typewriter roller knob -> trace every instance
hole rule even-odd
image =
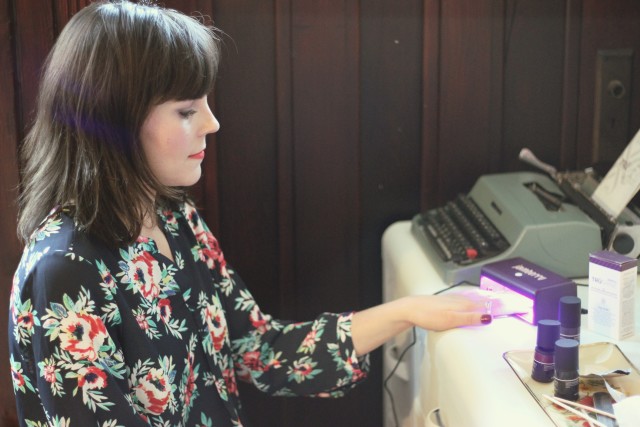
[[[618,253],[624,255],[629,253],[633,250],[634,246],[634,242],[633,238],[629,235],[625,233],[621,233],[616,235],[614,239],[612,244],[612,248]]]

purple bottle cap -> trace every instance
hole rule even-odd
[[[558,312],[558,318],[563,328],[578,328],[581,324],[581,299],[575,296],[565,296],[560,298]]]
[[[558,339],[555,344],[555,350],[554,357],[555,369],[558,371],[578,371],[579,365],[579,342],[572,339]]]
[[[555,342],[559,339],[560,333],[560,322],[555,320],[547,319],[543,319],[538,322],[537,329],[537,346],[541,348],[549,351],[554,349]]]

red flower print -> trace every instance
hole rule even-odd
[[[10,300],[9,302],[11,319],[16,323],[16,308],[15,304],[16,298],[20,294],[19,279],[17,272],[13,277],[12,287],[10,295]]]
[[[250,314],[250,320],[253,326],[261,333],[267,332],[267,324],[268,326],[267,320],[259,309],[258,305],[254,305]]]
[[[163,298],[165,299],[161,299],[158,303],[158,306],[159,314],[162,320],[166,323],[170,321],[172,310],[169,299]]]
[[[253,371],[258,371],[265,372],[265,367],[261,360],[261,353],[257,351],[252,351],[250,352],[246,352],[243,356],[243,364]]]
[[[34,320],[33,315],[32,313],[27,311],[28,312],[23,312],[18,315],[17,318],[17,323],[19,327],[29,330],[33,329],[34,324]]]
[[[312,330],[308,332],[308,333],[305,337],[301,345],[303,347],[310,348],[314,347],[316,342],[317,330]]]
[[[46,365],[45,365],[42,372],[45,380],[50,383],[54,383],[56,380],[56,369],[54,364],[48,364]]]
[[[115,286],[115,282],[112,275],[109,271],[102,271],[100,272],[103,283],[107,288],[112,288]]]
[[[74,312],[69,312],[67,317],[61,320],[59,337],[61,342],[61,346],[63,350],[67,351],[77,360],[85,359],[91,361],[98,359],[98,352],[107,337],[106,328],[100,317],[89,314],[78,314]]]
[[[146,413],[154,415],[159,415],[164,412],[169,401],[170,395],[170,384],[168,384],[165,374],[163,370],[154,368],[149,370],[149,372],[141,379],[139,384],[135,388],[135,394],[138,400],[142,405]]]
[[[167,223],[171,223],[173,224],[177,222],[173,211],[169,209],[162,211],[163,216],[164,216]]]
[[[352,356],[347,358],[345,362],[345,371],[351,374],[352,381],[358,381],[366,377],[367,377],[367,373],[361,369],[357,358],[354,353]]]
[[[187,204],[185,212],[185,216],[190,224],[199,246],[196,249],[200,260],[205,263],[211,270],[215,267],[216,261],[220,272],[224,277],[228,277],[228,273],[226,269],[226,262],[223,255],[217,240],[215,238],[206,228],[200,220],[200,218],[194,207]]]
[[[146,330],[149,329],[149,324],[145,314],[140,312],[139,312],[135,314],[135,318],[139,326],[142,330]]]
[[[107,377],[105,373],[100,369],[94,366],[85,368],[81,368],[78,372],[79,373],[78,380],[78,387],[89,389],[100,389],[106,387],[107,383]]]
[[[162,277],[162,272],[159,263],[153,257],[150,252],[143,251],[131,260],[129,266],[129,279],[144,297],[151,300],[155,298],[159,295],[160,289],[159,284]]]
[[[200,218],[196,210],[193,206],[187,204],[185,207],[185,216],[194,232],[197,233],[204,229],[203,225],[200,220]]]
[[[201,261],[205,262],[210,269],[214,267],[216,262],[222,273],[225,274],[226,270],[226,262],[217,240],[210,232],[202,230],[196,233],[196,238],[200,246],[199,253]]]
[[[22,387],[25,383],[25,382],[24,378],[22,374],[16,370],[15,370],[12,365],[11,371],[13,384],[14,384],[14,389]]]
[[[237,393],[237,386],[235,376],[233,370],[229,369],[225,369],[222,373],[228,392],[234,395],[238,394]]]
[[[215,266],[214,258],[211,255],[211,251],[205,248],[199,248],[198,250],[198,254],[200,261],[204,262],[207,266],[209,269],[213,269]]]
[[[264,370],[265,371],[269,370],[271,368],[279,368],[281,367],[281,363],[279,360],[275,359],[270,359],[272,360],[269,360]]]
[[[352,381],[357,382],[355,381],[359,381],[364,378],[368,376],[367,375],[365,372],[358,368],[354,368],[352,367],[353,370]]]
[[[312,371],[312,366],[309,364],[301,364],[297,366],[296,365],[296,369],[297,373],[303,376],[305,376],[309,375]]]
[[[188,406],[190,404],[192,396],[194,392],[196,387],[195,382],[196,379],[194,371],[192,366],[190,366],[189,369],[189,375],[188,375],[186,387],[184,393],[184,398],[185,406]]]
[[[218,304],[220,304],[215,302],[207,307],[205,311],[205,319],[214,350],[219,352],[222,347],[227,335],[227,328],[226,319],[223,310]]]
[[[235,365],[235,372],[236,378],[242,381],[250,383],[252,378],[251,376],[251,372],[248,368],[248,367],[241,363],[237,363],[233,364]]]
[[[314,378],[321,370],[317,370],[315,369],[317,362],[313,361],[310,357],[306,356],[293,362],[293,366],[289,368],[288,373],[291,379],[295,380],[296,382],[300,383],[305,380]]]

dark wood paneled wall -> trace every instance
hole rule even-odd
[[[211,101],[223,128],[208,142],[216,147],[206,158],[204,178],[193,190],[208,221],[220,239],[228,259],[241,272],[264,310],[280,318],[310,319],[320,312],[365,308],[381,301],[380,237],[388,225],[468,190],[480,174],[528,168],[517,160],[517,152],[525,146],[561,169],[583,168],[605,160],[592,153],[597,51],[601,49],[634,49],[629,140],[640,125],[640,3],[636,0],[281,0],[167,0],[162,3],[189,13],[197,11],[210,16],[226,34],[217,88]],[[20,184],[15,150],[27,129],[37,92],[37,78],[45,56],[65,22],[90,0],[0,0],[0,199],[0,282],[0,299],[6,307],[13,272],[21,250],[15,235],[15,189]],[[267,398],[245,386],[241,390],[252,423],[259,426],[328,425],[371,426],[381,425],[382,382],[379,352],[375,352],[371,380],[341,400]],[[0,418],[0,426],[16,425],[7,353],[0,351]],[[0,339],[6,349],[6,315],[0,317]]]
[[[13,273],[19,259],[20,247],[15,230],[15,187],[18,181],[18,171],[16,163],[16,150],[19,133],[17,129],[16,111],[14,100],[16,95],[14,69],[12,65],[14,54],[11,42],[12,30],[11,22],[5,14],[9,7],[6,1],[0,0],[0,62],[0,93],[4,94],[0,107],[0,239],[4,242],[0,246],[0,300],[3,307],[0,316],[0,383],[0,425],[5,426],[11,426],[16,424],[14,402],[9,365],[9,358],[7,349],[8,335],[7,321],[8,313],[6,309],[8,305]]]

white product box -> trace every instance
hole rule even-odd
[[[609,337],[616,340],[620,340],[632,337],[635,333],[635,292],[637,277],[637,268],[638,260],[610,251],[603,250],[590,254],[589,259],[588,319],[588,328],[592,331]]]

